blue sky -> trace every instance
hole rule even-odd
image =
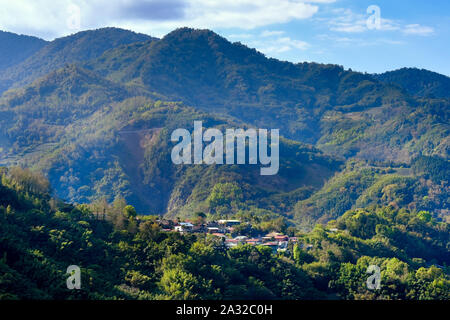
[[[38,36],[49,40],[82,30],[110,26],[120,27],[160,37],[178,27],[185,26],[211,29],[232,41],[239,41],[264,53],[268,56],[295,62],[309,61],[339,64],[357,71],[382,72],[403,67],[419,67],[450,75],[449,49],[450,45],[450,0],[421,1],[417,0],[225,0],[90,0],[61,0],[56,2],[48,0],[20,1],[0,0],[0,29],[13,32]],[[376,6],[379,10],[379,19],[375,19],[374,11],[367,12],[368,6]]]
[[[294,20],[287,23],[276,24],[242,32],[238,29],[231,31],[223,28],[217,31],[233,40],[240,41],[261,49],[264,53],[277,58],[296,62],[301,61],[310,61],[326,63],[335,63],[354,70],[372,72],[381,72],[406,67],[419,67],[450,75],[450,1],[436,0],[431,1],[403,0],[380,1],[350,0],[343,0],[324,5],[320,5],[317,13],[309,19]],[[381,24],[381,29],[367,29],[366,21],[369,16],[367,8],[374,4],[380,8]],[[292,47],[290,51],[274,44],[280,37],[305,42],[304,46]],[[270,33],[274,34],[267,38]]]

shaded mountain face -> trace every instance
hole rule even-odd
[[[188,215],[192,209],[209,210],[208,198],[211,190],[218,183],[232,183],[243,192],[242,204],[236,204],[232,212],[251,206],[264,209],[270,207],[276,208],[277,197],[288,197],[289,193],[296,192],[304,196],[309,195],[312,188],[318,188],[339,168],[341,162],[323,154],[313,147],[282,139],[280,148],[281,160],[279,174],[271,177],[262,177],[258,166],[240,166],[232,165],[214,166],[174,165],[171,160],[171,150],[175,143],[170,142],[170,133],[177,128],[192,130],[194,120],[202,120],[205,128],[214,127],[222,129],[247,126],[240,122],[234,122],[175,103],[152,99],[150,93],[145,96],[131,97],[130,90],[97,78],[91,72],[74,67],[65,67],[8,99],[1,110],[11,118],[6,122],[17,123],[12,127],[2,123],[3,135],[13,142],[11,155],[17,155],[16,160],[41,169],[47,173],[52,184],[60,197],[78,202],[86,202],[101,196],[112,202],[116,196],[124,197],[142,213],[163,213]],[[53,79],[63,75],[67,78],[58,80],[61,84],[76,79],[77,86],[60,86],[45,95],[38,94],[40,88],[53,83]],[[46,105],[57,96],[60,109],[48,107],[43,110],[31,106]],[[294,198],[290,207],[277,211],[286,215],[292,209]],[[19,121],[23,115],[32,123]],[[102,99],[102,104],[94,104],[95,99]],[[266,197],[275,197],[272,201]]]
[[[103,28],[103,29],[84,31],[67,37],[59,38],[47,43],[28,57],[27,59],[0,72],[0,93],[10,88],[19,87],[30,83],[34,80],[67,64],[84,61],[97,57],[108,50],[126,44],[143,41],[150,41],[156,39],[146,35],[115,28]]]
[[[444,75],[422,69],[412,68],[403,68],[401,69],[373,75],[374,78],[385,83],[399,86],[412,96],[435,98],[450,98],[450,78]]]
[[[5,69],[11,66],[19,63],[23,61],[46,45],[48,42],[39,38],[23,35],[19,35],[9,32],[0,31],[0,71]]]
[[[53,41],[23,62],[2,72],[0,79],[14,79],[14,86],[27,85],[5,91],[0,100],[0,163],[9,165],[17,163],[47,172],[57,196],[75,202],[87,202],[104,196],[109,201],[122,195],[142,213],[161,213],[171,217],[188,216],[200,211],[220,216],[243,212],[286,217],[308,229],[317,221],[328,221],[361,204],[396,204],[445,212],[449,203],[436,193],[445,178],[429,183],[419,181],[419,174],[409,173],[411,181],[389,175],[388,161],[408,163],[418,155],[442,157],[447,162],[449,151],[449,100],[440,98],[412,97],[403,88],[377,80],[371,75],[344,70],[341,66],[310,63],[294,64],[267,58],[262,54],[239,43],[232,43],[208,30],[179,29],[158,40],[119,29],[109,28],[84,32]],[[172,163],[170,133],[177,128],[191,129],[195,120],[203,121],[205,128],[255,128],[281,129],[280,174],[270,177],[261,177],[257,166],[177,166]],[[384,162],[375,167],[349,164],[362,160]],[[432,200],[422,201],[417,198],[399,198],[402,193],[415,193]],[[377,202],[376,192],[383,200]]]

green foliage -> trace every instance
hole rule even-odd
[[[450,161],[439,157],[434,157],[420,156],[413,159],[411,165],[412,168],[416,174],[425,174],[425,176],[430,178],[434,183],[438,184],[442,181],[445,181],[447,184],[450,180]]]
[[[215,212],[221,207],[229,210],[232,206],[236,206],[242,199],[242,190],[236,184],[230,183],[217,183],[213,188],[210,195],[207,200],[212,211]]]
[[[136,209],[132,206],[131,205],[127,205],[124,209],[124,211],[123,212],[126,217],[131,218],[135,218],[137,215]]]
[[[0,168],[0,299],[295,299],[334,298],[357,299],[449,299],[449,184],[448,146],[449,126],[448,77],[421,70],[406,69],[375,76],[344,70],[341,66],[310,63],[295,64],[269,59],[257,51],[229,41],[208,30],[178,29],[159,40],[124,30],[109,28],[79,33],[50,42],[0,32],[0,36],[8,45],[8,57],[0,50],[0,92],[7,90],[0,99],[0,157],[3,165],[15,163],[31,169]],[[259,166],[175,166],[170,160],[170,133],[177,128],[191,129],[194,120],[202,120],[205,128],[281,128],[279,175],[267,177],[259,176]],[[227,250],[220,239],[198,235],[182,235],[162,231],[153,216],[139,217],[137,213],[193,218],[199,225],[212,218],[233,217],[243,222],[234,232],[250,236],[275,231],[298,236],[300,242],[278,256],[265,246],[238,246]],[[73,263],[82,266],[82,291],[68,291],[65,287],[65,269]],[[382,290],[370,292],[365,285],[367,267],[372,264],[381,266]],[[52,190],[56,196],[81,205],[73,205],[51,198]]]
[[[10,32],[0,31],[0,42],[2,43],[2,47],[0,49],[0,71],[5,69],[13,65],[20,63],[40,49],[46,44],[46,41],[35,37],[23,35],[18,35]],[[0,91],[6,90],[1,84],[0,86]]]
[[[296,205],[295,214],[300,224],[306,227],[310,227],[318,220],[323,222],[337,217],[341,215],[346,211],[352,208],[354,203],[367,187],[369,187],[375,180],[376,171],[372,169],[358,169],[353,170],[347,170],[330,179],[324,187],[313,195],[308,199],[301,201]]]
[[[48,43],[42,43],[37,39],[32,39],[28,40],[29,44],[36,42],[40,50],[33,49],[33,45],[30,46],[34,54],[27,52],[20,53],[18,57],[28,54],[28,58],[23,61],[18,60],[17,63],[12,65],[2,73],[0,73],[0,83],[3,82],[5,86],[1,86],[1,93],[8,88],[22,86],[30,83],[34,80],[60,68],[67,64],[84,61],[98,57],[107,50],[110,49],[135,42],[154,40],[154,39],[146,35],[116,28],[102,28],[100,29],[80,32],[69,36],[56,39]]]
[[[397,85],[405,90],[413,96],[449,98],[450,86],[450,78],[444,75],[422,69],[412,68],[403,68],[397,70],[374,75],[375,78],[384,82]]]
[[[306,264],[310,264],[311,263],[315,260],[314,256],[308,253],[304,250],[300,248],[298,244],[295,244],[293,250],[293,257],[294,261],[300,265]]]
[[[448,224],[435,222],[425,211],[417,213],[385,207],[368,210],[350,211],[326,227],[318,225],[312,232],[299,235],[299,242],[291,252],[276,256],[269,247],[244,245],[226,249],[221,239],[203,235],[182,235],[172,232],[162,232],[153,217],[134,217],[133,207],[127,205],[123,198],[117,197],[112,206],[102,199],[88,206],[84,205],[76,207],[45,198],[43,194],[31,194],[10,179],[8,171],[3,170],[0,187],[2,203],[0,207],[0,299],[313,299],[334,298],[357,299],[448,299],[449,279],[448,268],[450,257],[447,246],[450,234]],[[66,290],[66,267],[72,264],[80,265],[82,273],[82,290]],[[381,267],[382,286],[380,291],[371,291],[365,286],[367,268],[371,263]],[[221,186],[218,191],[228,187],[236,192],[235,186]],[[100,213],[106,210],[106,218]],[[332,226],[338,230],[332,232]]]

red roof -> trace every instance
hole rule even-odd
[[[212,233],[211,235],[221,237],[227,238],[226,237],[224,234],[218,233]]]
[[[264,243],[263,245],[270,246],[278,246],[278,243],[276,242],[266,242],[268,243]]]

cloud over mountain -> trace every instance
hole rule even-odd
[[[270,0],[254,1],[247,0],[225,1],[190,0],[172,0],[168,1],[154,0],[141,1],[131,0],[111,0],[83,1],[75,4],[68,0],[53,2],[46,0],[39,0],[32,2],[20,2],[0,1],[2,5],[0,12],[0,28],[18,32],[35,34],[44,38],[52,38],[74,32],[78,29],[95,28],[108,25],[112,25],[160,36],[177,27],[188,26],[205,28],[232,27],[250,28],[259,27],[276,23],[285,23],[293,20],[311,18],[318,10],[319,4],[334,2],[334,0],[312,0],[304,1],[284,0],[275,2]],[[72,23],[79,20],[79,25]]]

